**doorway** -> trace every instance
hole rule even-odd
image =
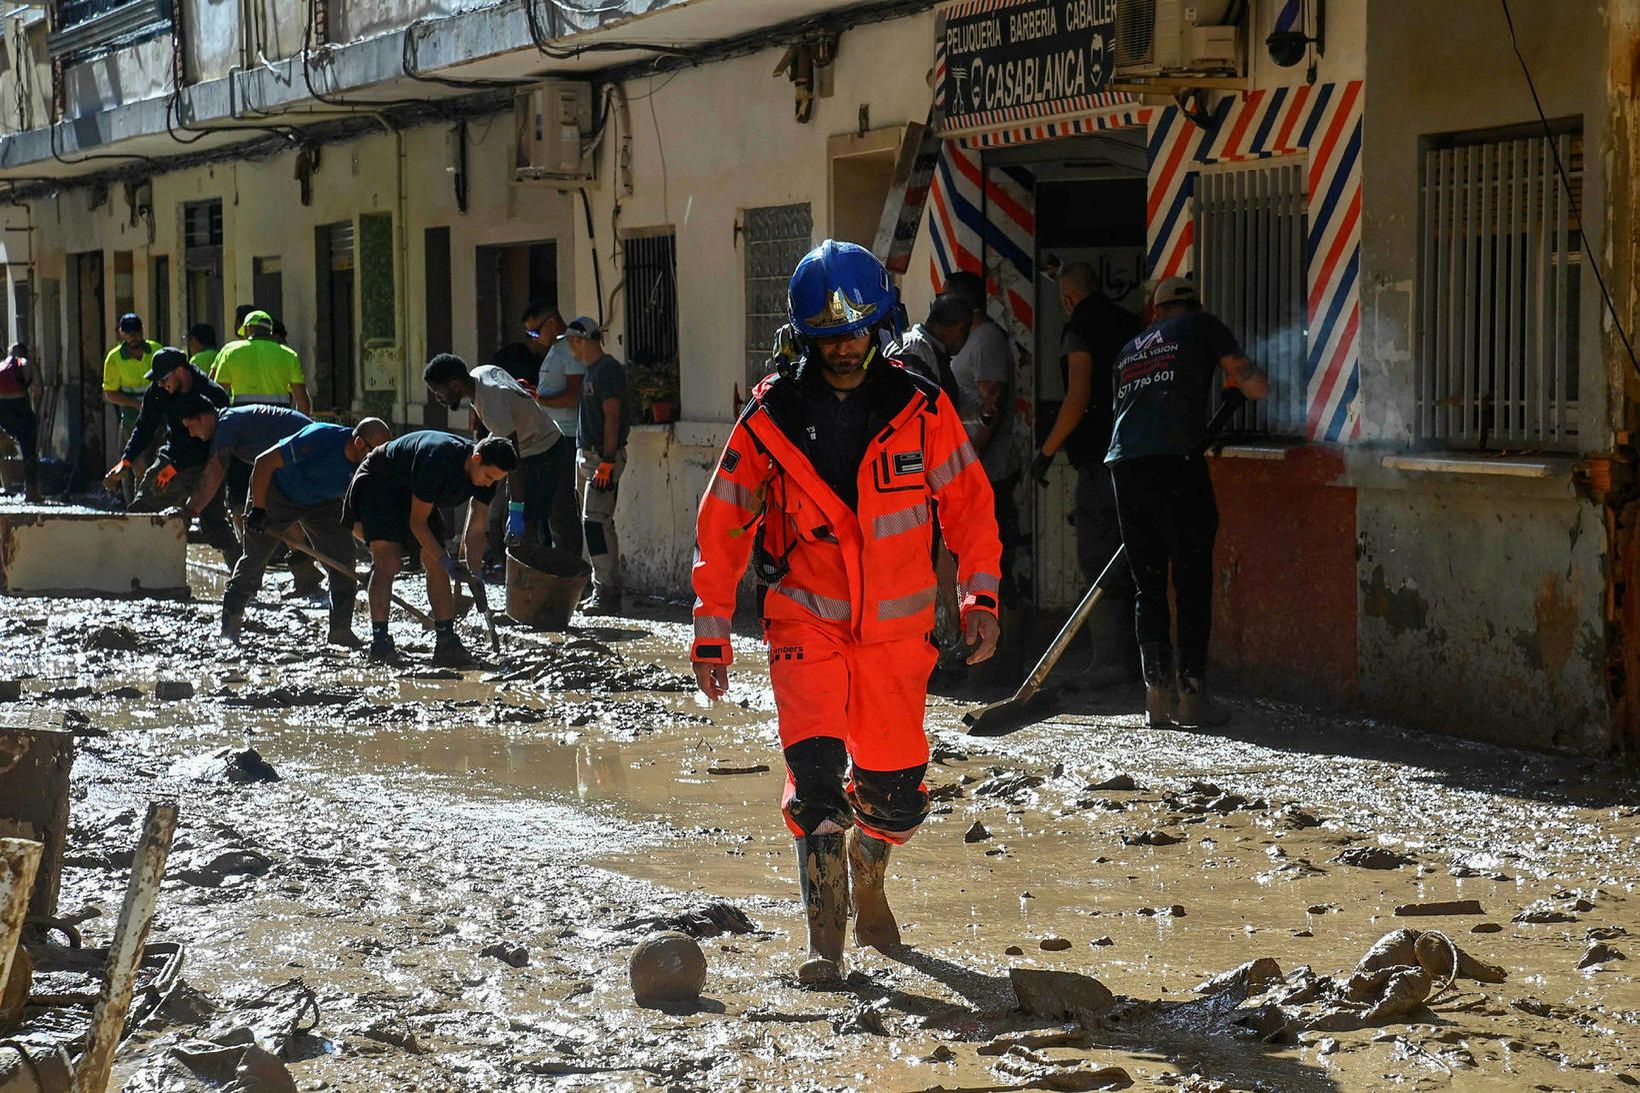
[[[522,340],[521,315],[530,301],[541,297],[556,304],[558,298],[556,244],[553,240],[505,245],[476,247],[477,342],[478,363],[488,363],[503,347]]]
[[[282,290],[282,256],[267,256],[253,258],[252,281],[252,301],[255,308],[265,311],[277,322],[284,322]]]
[[[185,327],[204,322],[221,332],[224,327],[223,231],[222,204],[219,199],[184,203]]]
[[[351,220],[320,226],[315,229],[317,338],[313,379],[313,400],[316,411],[329,411],[333,416],[351,411],[355,389],[356,345],[354,318],[355,276],[354,226]]]
[[[102,395],[102,361],[106,352],[104,260],[100,250],[70,255],[69,328],[77,332],[77,342],[69,347],[64,387],[74,402],[69,417],[71,458],[78,464],[76,478],[81,478],[86,468],[101,468],[109,464],[118,436],[118,415],[105,413]]]
[[[1060,269],[1079,262],[1092,266],[1102,293],[1136,315],[1143,313],[1146,253],[1147,153],[1142,130],[1122,130],[986,154],[986,168],[1008,165],[1023,167],[1034,178],[1035,237],[1034,360],[1030,398],[1034,416],[1033,450],[1050,431],[1064,398],[1060,344],[1066,320],[1054,274]],[[1022,522],[1032,533],[1032,568],[1036,606],[1051,609],[1074,607],[1087,588],[1078,563],[1073,515],[1077,471],[1059,458],[1049,471],[1047,488],[1029,490],[1031,512],[1022,511]]]

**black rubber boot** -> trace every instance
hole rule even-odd
[[[328,644],[354,648],[362,646],[363,642],[352,630],[352,610],[336,610],[333,604],[330,614],[327,640]]]
[[[237,643],[240,639],[243,615],[247,602],[245,598],[228,593],[224,598],[220,634],[222,638]]]
[[[1174,723],[1175,693],[1172,648],[1164,643],[1143,643],[1140,648],[1141,668],[1146,687],[1146,726],[1152,728],[1171,727]]]
[[[843,953],[849,908],[848,868],[844,833],[809,835],[796,840],[800,873],[800,889],[808,920],[809,956],[798,969],[798,981],[805,985],[840,981],[843,974]]]
[[[863,832],[857,826],[847,833],[847,845],[855,919],[855,940],[857,945],[886,950],[902,944],[897,922],[886,898],[885,885],[886,868],[892,844]]]
[[[27,503],[39,503],[42,499],[39,487],[39,468],[37,459],[25,460],[24,471],[24,479],[25,485],[24,496]]]

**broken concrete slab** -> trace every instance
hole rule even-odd
[[[65,506],[8,507],[0,511],[0,591],[15,595],[74,594],[131,597],[187,598],[190,594],[186,574],[186,521],[175,516],[118,514]]]

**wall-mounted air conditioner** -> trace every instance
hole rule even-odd
[[[1240,76],[1246,73],[1239,26],[1226,22],[1236,0],[1117,0],[1115,25],[1116,71],[1117,79],[1197,75]]]
[[[593,179],[593,164],[586,150],[592,134],[592,88],[589,83],[564,80],[545,81],[515,98],[515,121],[517,142],[516,181],[583,185]]]

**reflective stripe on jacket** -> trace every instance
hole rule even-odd
[[[878,642],[925,634],[933,630],[936,580],[932,559],[932,513],[936,511],[944,540],[956,557],[963,618],[972,610],[997,612],[1001,553],[991,488],[952,403],[937,386],[886,360],[887,371],[870,378],[881,416],[889,423],[871,439],[859,469],[857,511],[850,509],[825,482],[804,453],[790,407],[803,397],[796,380],[772,376],[758,385],[733,430],[699,506],[694,572],[695,661],[731,663],[730,636],[737,586],[749,560],[760,523],[767,555],[784,561],[785,572],[769,589],[763,612],[769,619],[819,620],[845,630],[855,642]]]

